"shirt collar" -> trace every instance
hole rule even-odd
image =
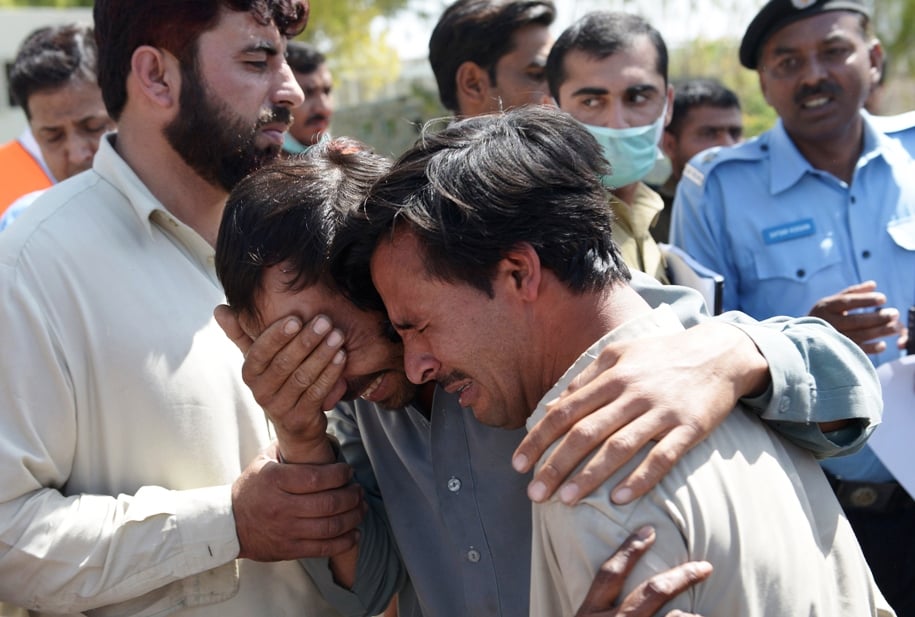
[[[770,190],[773,195],[789,189],[797,183],[807,173],[815,174],[822,173],[813,167],[799,151],[787,133],[781,119],[778,119],[774,127],[767,135],[771,167]],[[875,158],[888,156],[890,152],[902,147],[893,140],[877,130],[866,114],[862,114],[863,124],[863,148],[855,169],[860,169]]]
[[[152,236],[155,227],[165,231],[180,242],[186,251],[201,263],[208,272],[212,271],[212,265],[214,250],[198,233],[170,213],[147,187],[115,149],[117,132],[105,134],[100,141],[99,148],[93,160],[93,171],[123,195],[128,207],[135,213],[138,223]]]

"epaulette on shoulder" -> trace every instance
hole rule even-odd
[[[685,167],[682,176],[699,186],[703,184],[706,177],[713,169],[722,164],[734,161],[749,161],[758,160],[765,157],[768,150],[767,140],[762,140],[757,137],[741,144],[730,147],[714,147],[695,156]]]
[[[878,116],[876,115],[870,116],[870,121],[875,128],[879,131],[889,135],[908,131],[915,130],[915,110],[903,113],[889,116]]]

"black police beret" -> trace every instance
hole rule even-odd
[[[846,10],[860,13],[870,17],[870,11],[863,0],[770,0],[754,18],[747,29],[742,40],[739,51],[739,58],[742,65],[750,69],[756,69],[759,50],[772,34],[792,22],[824,12],[835,10]]]

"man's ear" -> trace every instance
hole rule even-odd
[[[180,78],[180,63],[169,51],[146,45],[137,48],[134,52],[131,59],[131,71],[138,94],[146,98],[151,104],[165,108],[176,106],[179,101],[181,83]]]
[[[671,132],[665,129],[662,133],[661,141],[660,145],[663,152],[668,158],[672,158],[672,154],[676,151],[677,141],[677,137]]]
[[[479,108],[488,105],[488,98],[491,85],[488,72],[474,62],[466,61],[459,66],[455,75],[457,96],[463,110],[465,106]]]
[[[664,127],[668,126],[672,118],[673,113],[674,109],[674,88],[672,85],[668,84],[666,92],[665,118],[664,123]]]
[[[530,301],[535,300],[539,295],[542,276],[542,264],[534,247],[527,243],[522,243],[507,252],[498,265],[497,280],[504,283],[513,293],[519,295],[523,300]]]
[[[883,49],[879,41],[875,38],[870,42],[868,51],[871,66],[870,67],[871,89],[875,88],[880,82],[882,74],[885,69],[885,61]]]

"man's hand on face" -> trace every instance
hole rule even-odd
[[[250,464],[232,486],[232,504],[240,550],[239,557],[259,561],[275,561],[340,555],[354,548],[358,540],[358,528],[365,511],[362,489],[352,481],[352,469],[344,463],[313,465],[282,464],[276,461],[276,451],[272,446]]]
[[[651,490],[689,449],[700,442],[728,416],[740,397],[763,392],[770,381],[767,363],[750,338],[736,327],[723,323],[707,322],[678,333],[615,343],[607,346],[595,362],[579,375],[559,398],[548,405],[546,416],[529,431],[512,458],[517,471],[528,472],[554,442],[560,442],[538,468],[527,492],[533,501],[545,501],[559,488],[559,499],[572,505],[606,481],[648,443],[657,441],[639,465],[612,491],[613,502],[627,503]],[[566,478],[593,452],[593,458],[567,482]]]
[[[283,461],[298,463],[320,463],[333,462],[335,457],[326,434],[327,421],[324,411],[333,407],[344,393],[347,386],[341,378],[346,359],[342,334],[333,328],[328,317],[316,316],[305,325],[296,317],[288,317],[271,324],[253,340],[242,329],[235,313],[225,306],[218,306],[214,313],[216,319],[227,335],[246,355],[241,375],[257,401],[267,413],[276,428]]]
[[[855,342],[866,354],[882,353],[886,348],[886,342],[875,339],[900,334],[905,329],[899,318],[899,310],[891,307],[881,308],[886,302],[886,296],[877,290],[877,285],[873,280],[848,287],[833,295],[819,300],[811,310],[810,315],[825,320],[837,330]]]
[[[619,599],[626,579],[638,561],[647,551],[655,541],[654,530],[646,527],[629,537],[610,559],[606,561],[598,572],[575,617],[651,617],[665,604],[691,587],[707,579],[713,570],[708,562],[690,562],[653,576],[639,585],[623,599]],[[666,617],[700,617],[677,610],[667,612]]]

